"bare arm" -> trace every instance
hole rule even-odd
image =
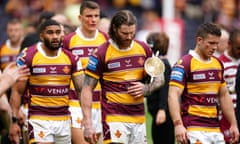
[[[235,116],[233,104],[227,88],[228,87],[221,87],[220,92],[219,98],[220,104],[222,110],[224,115],[227,119],[231,125],[237,125],[236,118]]]
[[[86,75],[85,76],[82,89],[80,100],[81,105],[83,114],[83,117],[85,120],[84,126],[87,128],[87,127],[91,127],[91,114],[92,104],[92,100],[93,90],[97,84],[98,80],[93,78]]]
[[[12,108],[12,112],[13,116],[18,116],[18,113],[20,108],[21,102],[21,98],[24,94],[27,83],[27,80],[21,80],[23,81],[19,81],[15,83],[12,87],[12,90],[10,99],[10,103]]]
[[[220,105],[224,115],[230,124],[230,128],[229,130],[231,138],[231,143],[235,143],[238,142],[239,136],[239,132],[236,119],[233,105],[232,100],[230,96],[229,92],[226,86],[222,86],[220,89],[220,93],[219,97]]]
[[[0,90],[0,96],[1,96],[5,93],[7,89],[11,87],[14,83],[15,82],[14,79],[12,79],[11,75],[7,74],[1,74],[0,79],[0,83],[1,87]]]
[[[72,78],[75,89],[78,95],[79,100],[80,100],[81,92],[83,84],[84,76],[84,74],[80,74],[82,75],[73,76]]]
[[[24,93],[27,82],[27,80],[23,80],[25,81],[19,81],[13,85],[10,99],[10,103],[12,108],[12,115],[15,117],[19,117],[19,111],[21,103],[21,97]],[[20,140],[21,136],[21,130],[16,121],[12,121],[9,130],[9,140],[14,144],[18,144]]]
[[[172,118],[173,122],[177,122],[182,124],[181,112],[180,107],[179,99],[183,91],[183,90],[175,86],[169,86],[168,97],[168,102],[170,114]]]
[[[176,139],[178,143],[187,144],[188,144],[187,130],[186,129],[183,124],[181,116],[181,112],[179,99],[183,91],[183,89],[178,88],[180,87],[172,86],[170,85],[169,87],[168,102],[170,114],[172,118],[174,124]]]
[[[93,78],[86,75],[85,76],[84,81],[81,93],[80,102],[82,110],[83,116],[82,124],[84,128],[84,136],[85,140],[89,142],[90,143],[97,143],[97,135],[95,130],[92,126],[91,112],[92,106],[92,102],[93,90],[97,84],[98,80]]]

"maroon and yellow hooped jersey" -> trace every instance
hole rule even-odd
[[[106,34],[101,31],[97,30],[95,35],[94,38],[88,38],[84,37],[79,28],[74,32],[70,33],[69,35],[65,36],[63,43],[63,48],[70,50],[72,53],[73,54],[79,56],[83,66],[83,68],[86,68],[88,61],[89,57],[95,49],[96,49],[101,45],[107,41],[108,37]],[[101,87],[99,82],[94,90],[93,97],[93,108],[95,108],[99,109],[100,107],[100,102],[99,104],[101,92]],[[75,92],[74,93],[74,88],[72,84],[71,83],[71,87],[70,106],[79,106],[79,101],[77,96]]]
[[[135,98],[129,94],[128,95],[127,89],[132,82],[142,81],[146,75],[144,68],[144,63],[147,58],[152,56],[152,52],[150,48],[144,43],[137,41],[133,41],[130,48],[126,50],[120,50],[111,40],[100,47],[94,51],[94,53],[90,56],[88,65],[85,71],[86,74],[99,80],[102,88],[102,105],[103,121],[110,122],[125,122],[142,123],[145,121],[144,110],[144,97]]]
[[[1,70],[2,70],[11,62],[15,61],[17,57],[18,53],[19,55],[20,46],[17,48],[12,48],[10,44],[10,41],[8,40],[7,39],[6,43],[1,46],[0,47],[0,62]]]
[[[195,53],[186,55],[179,60],[173,67],[170,79],[169,85],[176,86],[183,89],[183,93],[181,97],[182,109],[182,116],[184,125],[186,126],[188,130],[199,130],[216,132],[220,132],[218,118],[218,110],[217,106],[220,87],[227,85],[223,78],[223,66],[221,62],[216,58],[212,57],[210,61],[206,62],[199,60]]]
[[[73,55],[68,51],[64,49],[59,49],[57,56],[53,57],[49,57],[45,55],[41,46],[41,43],[38,44],[25,49],[20,53],[17,59],[17,62],[21,60],[30,68],[31,74],[29,78],[27,88],[28,88],[30,97],[29,102],[29,119],[56,120],[64,120],[69,119],[69,113],[68,109],[69,101],[69,88],[72,75],[80,75],[83,71],[81,63],[78,57]]]

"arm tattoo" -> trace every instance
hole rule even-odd
[[[72,78],[74,85],[75,89],[77,92],[81,92],[82,87],[83,83],[84,75],[83,74],[81,75],[75,76]]]
[[[88,85],[92,87],[92,88],[96,88],[95,87],[97,84],[98,80],[94,78],[87,75],[86,74],[84,80],[83,85]]]
[[[145,84],[144,91],[144,95],[147,95],[153,92],[158,89],[162,86],[163,86],[164,82],[165,82],[164,77],[163,75],[159,77],[156,77],[152,80],[154,81],[148,84]]]

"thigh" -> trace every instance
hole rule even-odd
[[[208,144],[225,144],[223,135],[219,132],[210,132],[194,131],[190,131],[192,132],[188,132],[188,136],[191,144],[199,143]]]
[[[137,124],[127,123],[127,127],[132,127],[132,131],[130,137],[129,144],[136,144],[138,143],[141,144],[139,143],[143,144],[147,144],[146,133],[146,125],[145,123],[139,124]]]
[[[51,123],[47,122],[49,121],[39,120],[28,120],[28,126],[29,142],[32,143],[54,143],[54,135],[51,129]]]
[[[214,144],[225,144],[224,135],[220,132],[212,132],[212,140]]]
[[[101,134],[103,130],[102,129],[102,124],[101,113],[101,109],[92,109],[92,122],[93,126],[95,129],[96,133],[100,134],[100,132]]]
[[[69,120],[65,120],[61,121],[50,121],[52,122],[52,126],[54,126],[53,128],[54,136],[54,140],[56,144],[71,144],[71,121]]]
[[[110,135],[109,139],[107,141],[114,143],[120,143],[137,144],[135,143],[147,144],[146,133],[146,127],[145,123],[141,124],[132,123],[114,122],[109,122],[107,124],[109,128],[108,130]],[[104,133],[104,134],[105,142],[106,142],[107,130],[105,128]]]

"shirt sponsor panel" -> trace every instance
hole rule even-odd
[[[185,73],[183,68],[175,67],[172,69],[171,78],[169,79],[178,81],[182,82],[184,77],[184,73]]]

